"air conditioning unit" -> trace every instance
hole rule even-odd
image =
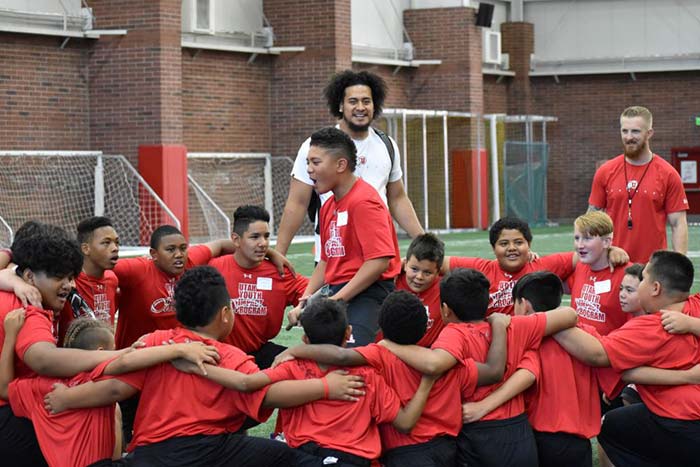
[[[500,69],[503,70],[509,70],[510,68],[510,63],[509,57],[510,59],[509,53],[502,53],[501,56]]]
[[[482,38],[483,62],[486,63],[500,66],[502,58],[501,49],[501,33],[487,29],[483,29]]]
[[[412,42],[404,42],[403,45],[403,59],[409,61],[413,60],[414,56],[414,47]]]
[[[215,30],[214,26],[215,10],[215,0],[190,0],[190,7],[191,31],[193,32],[205,34],[214,34]]]
[[[268,48],[273,47],[274,43],[274,32],[272,27],[268,26],[269,27],[263,27],[260,31],[264,42],[263,47],[267,47]]]

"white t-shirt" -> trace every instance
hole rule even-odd
[[[401,167],[398,146],[392,137],[390,140],[394,148],[394,154],[393,165],[391,165],[391,159],[386,146],[382,140],[374,130],[370,128],[368,137],[363,140],[353,140],[357,150],[357,164],[354,173],[376,189],[387,206],[387,200],[386,187],[388,183],[400,180],[403,175]],[[291,174],[294,178],[308,185],[314,185],[307,172],[307,159],[310,146],[310,137],[301,146],[296,157]],[[320,237],[316,233],[316,261],[320,260]],[[320,195],[322,204],[333,195],[330,191]]]

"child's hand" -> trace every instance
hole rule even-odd
[[[532,262],[537,260],[541,257],[540,256],[539,254],[535,252],[530,250],[529,253],[529,262]]]
[[[343,370],[336,370],[326,375],[326,379],[328,386],[328,400],[358,401],[360,396],[365,395],[365,391],[359,388],[364,387],[364,381],[361,376],[353,375],[349,375],[347,371]]]
[[[51,414],[57,414],[66,410],[66,394],[68,387],[61,383],[55,383],[52,387],[52,391],[46,394],[44,398],[44,405],[46,410]]]
[[[296,272],[293,266],[285,256],[273,249],[268,249],[266,255],[272,264],[276,266],[276,267],[281,278],[285,276],[285,267],[289,270],[292,275],[292,277],[296,277]]]
[[[274,368],[283,363],[289,361],[293,360],[296,358],[292,354],[289,349],[286,349],[286,350],[277,355],[273,361],[271,368]]]
[[[203,363],[214,365],[217,365],[220,358],[216,347],[210,345],[206,345],[201,342],[189,342],[191,343],[174,344],[178,346],[178,356],[196,365],[200,370],[199,374],[205,375],[207,374]]]
[[[21,302],[24,307],[30,304],[41,309],[42,305],[42,298],[39,290],[35,287],[22,281],[16,284],[14,288],[14,293]]]
[[[661,310],[662,325],[667,332],[673,334],[683,334],[691,332],[692,326],[692,318],[689,316],[677,311]]]
[[[613,272],[616,266],[621,266],[626,265],[629,261],[629,256],[626,251],[621,248],[612,245],[608,251],[608,261],[610,264],[610,271]]]
[[[495,323],[496,324],[501,325],[506,328],[510,325],[511,320],[511,316],[506,314],[500,313],[493,313],[486,318],[486,319],[493,327]]]
[[[4,328],[6,337],[16,337],[22,327],[24,323],[25,317],[25,312],[24,308],[20,308],[11,311],[7,314],[4,320]]]
[[[173,360],[170,362],[178,371],[189,374],[206,375],[206,372],[203,373],[201,368],[196,364],[182,358],[178,358]]]
[[[478,421],[482,418],[487,414],[485,407],[479,402],[470,402],[462,404],[463,420],[463,424],[472,423]]]
[[[299,323],[299,317],[302,313],[302,309],[300,305],[297,306],[290,310],[287,315],[288,320],[288,324],[286,327],[286,331],[290,330]]]

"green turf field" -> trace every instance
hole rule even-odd
[[[488,238],[488,232],[465,232],[467,233],[446,234],[441,236],[446,246],[446,254],[450,256],[466,256],[490,258],[494,258]],[[538,228],[533,229],[533,240],[531,249],[541,255],[559,252],[569,251],[573,250],[573,226],[562,226],[560,227]],[[313,256],[311,252],[311,244],[293,244],[289,249],[288,258],[295,265],[297,272],[309,276],[313,269]],[[688,254],[696,268],[700,271],[700,227],[692,225],[689,229],[689,249]],[[288,346],[300,343],[301,331],[298,327],[288,332],[283,329],[274,341],[282,345]],[[267,437],[273,431],[276,417],[274,415],[268,422],[250,430],[251,435]],[[693,292],[700,292],[700,272],[694,281]],[[405,254],[409,241],[401,240],[400,245],[401,253]],[[597,465],[597,456],[594,448],[594,465]],[[568,304],[568,297],[564,299]]]

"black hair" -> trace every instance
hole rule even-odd
[[[517,230],[521,232],[526,241],[530,244],[532,243],[532,234],[529,226],[527,222],[521,219],[514,217],[504,217],[494,223],[489,230],[489,240],[492,247],[494,247],[504,229],[513,230]]]
[[[326,299],[318,299],[307,305],[304,309],[300,316],[300,322],[308,339],[311,344],[330,344],[339,346],[343,345],[348,324],[346,311],[347,305],[341,301]]]
[[[16,244],[23,239],[34,235],[41,234],[49,236],[56,235],[68,235],[62,228],[49,224],[34,220],[30,220],[22,224],[15,233],[10,249],[14,250]]]
[[[398,290],[389,294],[385,299],[381,306],[378,319],[379,325],[385,337],[390,340],[399,344],[405,345],[416,344],[424,335],[426,331],[428,318],[425,307],[418,297],[408,291],[402,290]]]
[[[659,250],[652,254],[647,265],[647,272],[654,280],[660,282],[669,294],[688,294],[692,286],[694,275],[694,268],[691,260],[684,255],[673,251]]]
[[[406,258],[408,260],[413,256],[419,261],[427,260],[436,263],[438,270],[442,267],[444,256],[444,242],[438,238],[434,233],[426,233],[415,237],[407,249]]]
[[[86,243],[90,241],[95,230],[104,227],[114,227],[111,219],[101,216],[95,216],[82,220],[77,227],[77,240],[79,244]]]
[[[384,80],[378,75],[365,71],[356,72],[351,70],[346,70],[333,76],[324,90],[324,95],[326,99],[328,107],[332,115],[338,118],[342,118],[342,113],[339,109],[344,99],[346,88],[357,85],[364,85],[370,88],[372,94],[372,98],[374,110],[374,119],[381,115],[385,98],[387,94],[387,86]]]
[[[186,271],[176,284],[174,294],[176,316],[179,322],[189,328],[203,327],[210,324],[220,310],[225,306],[230,305],[230,297],[224,279],[216,269],[210,266],[198,266]]]
[[[310,146],[322,148],[327,152],[333,155],[336,159],[343,158],[347,159],[349,171],[354,172],[356,165],[356,158],[357,152],[355,144],[347,134],[337,128],[331,127],[327,127],[316,131],[311,135],[310,142]]]
[[[242,237],[247,230],[250,224],[260,220],[269,224],[270,217],[269,213],[263,208],[259,206],[249,205],[244,205],[237,208],[234,213],[233,231],[237,234]]]
[[[527,299],[531,304],[534,311],[539,312],[551,310],[556,308],[561,305],[561,300],[563,293],[563,287],[560,278],[551,272],[547,271],[539,271],[527,274],[520,278],[515,285],[512,292],[514,302],[517,300]]]
[[[489,302],[489,290],[490,284],[487,278],[480,272],[474,269],[462,268],[458,268],[453,270],[440,281],[440,298],[442,303],[444,303],[452,310],[459,320],[464,322],[481,320],[485,317]]]
[[[170,225],[162,225],[155,229],[151,236],[150,243],[150,248],[157,250],[163,237],[170,235],[183,235],[181,231],[177,227]]]
[[[96,350],[101,347],[103,348],[107,347],[113,337],[113,333],[109,323],[89,317],[83,317],[75,319],[71,322],[66,332],[63,343],[63,347],[87,350]]]
[[[42,272],[49,277],[55,278],[76,277],[82,271],[83,257],[79,244],[63,230],[55,226],[51,226],[42,232],[18,238],[13,247],[13,260],[17,265],[17,273],[21,275],[27,268],[35,273]]]
[[[625,275],[630,275],[636,277],[640,282],[644,279],[643,278],[642,272],[644,268],[644,264],[636,263],[627,267],[624,271]]]

